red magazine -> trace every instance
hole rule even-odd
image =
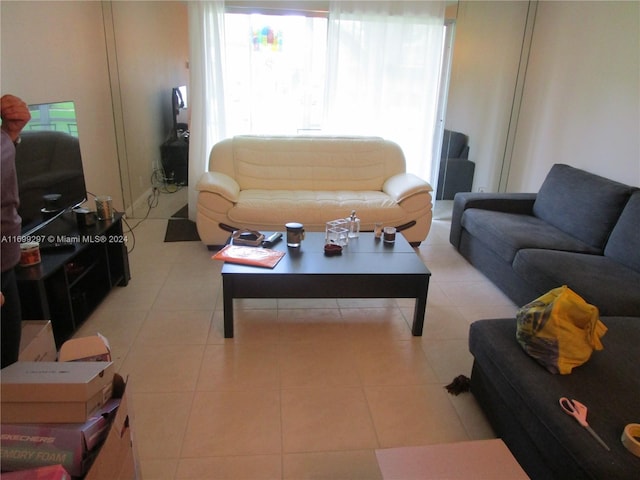
[[[247,246],[231,245],[227,245],[215,254],[212,258],[216,260],[221,260],[227,262],[254,266],[271,268],[275,267],[280,260],[285,254],[285,252],[270,249]]]

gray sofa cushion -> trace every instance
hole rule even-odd
[[[470,192],[464,192],[455,194],[451,221],[450,242],[455,248],[459,248],[463,230],[462,223],[462,217],[468,209],[474,208],[512,213],[532,215],[533,205],[536,197],[536,193],[493,193],[493,194]]]
[[[472,208],[465,211],[462,217],[462,226],[474,237],[507,262],[511,263],[519,250],[525,248],[554,249],[596,254],[601,253],[598,249],[594,248],[557,228],[534,216],[512,213],[506,213]]]
[[[563,231],[598,249],[603,249],[610,233],[634,188],[563,164],[555,164],[551,169],[541,187],[533,207],[533,214]]]
[[[628,202],[613,230],[604,251],[605,255],[633,269],[640,273],[640,191],[636,191],[631,197]],[[636,289],[640,288],[637,284]]]
[[[627,267],[605,256],[537,249],[525,249],[518,252],[513,263],[513,269],[520,276],[544,291],[566,284],[589,303],[598,307],[601,315],[619,315],[640,316],[640,273]]]
[[[625,424],[638,422],[637,400],[640,396],[640,382],[636,362],[628,359],[638,359],[637,347],[640,341],[640,318],[603,317],[602,321],[609,328],[602,340],[605,349],[594,353],[589,361],[576,369],[569,375],[552,375],[524,352],[515,339],[516,319],[478,320],[471,325],[469,336],[469,348],[475,359],[474,370],[479,366],[483,374],[483,382],[477,382],[474,373],[471,379],[471,388],[479,403],[491,411],[490,419],[498,435],[504,439],[520,463],[533,469],[544,465],[553,475],[530,475],[535,478],[579,479],[583,478],[600,479],[634,478],[640,468],[640,459],[630,454],[619,440]],[[608,453],[575,420],[564,413],[557,402],[561,396],[574,398],[588,406],[588,422],[612,450]],[[518,430],[523,435],[511,436],[513,430]]]

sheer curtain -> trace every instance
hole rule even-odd
[[[225,48],[227,62],[225,66],[225,94],[227,101],[227,134],[263,134],[288,135],[320,129],[322,120],[327,37],[326,18],[306,15],[302,12],[286,15],[274,13],[264,14],[253,14],[233,12],[225,14]]]
[[[377,135],[398,143],[406,154],[408,171],[428,180],[432,177],[432,159],[438,149],[433,139],[436,130],[444,30],[444,2],[430,1],[366,1],[362,2],[336,1],[330,3],[325,78],[325,89],[323,122],[319,127],[322,133],[348,135]],[[189,170],[189,185],[195,186],[202,173],[206,170],[211,147],[229,134],[236,134],[225,111],[225,99],[234,89],[224,89],[225,58],[224,1],[190,1],[189,5],[191,130]],[[197,191],[192,186],[189,190],[189,219],[196,220]]]
[[[226,137],[225,105],[223,83],[224,53],[224,1],[190,1],[188,8],[190,51],[190,99],[191,107],[189,165],[189,185],[195,186],[203,172],[207,170],[208,157],[212,146],[218,141]],[[193,187],[189,189],[188,206],[189,218],[194,221],[196,216],[197,190]]]
[[[377,135],[399,143],[407,159],[407,170],[426,180],[430,180],[434,147],[434,133],[436,129],[444,31],[444,2],[432,1],[379,1],[363,2],[333,1],[330,6],[328,31],[327,82],[325,105],[325,131],[338,134]]]

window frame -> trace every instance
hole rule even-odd
[[[270,0],[266,1],[248,0],[231,0],[225,2],[225,13],[230,13],[276,15],[301,15],[311,17],[323,17],[328,18],[329,12],[329,2],[325,0],[295,1],[274,1]]]

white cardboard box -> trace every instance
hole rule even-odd
[[[83,423],[112,397],[114,367],[112,362],[17,362],[1,370],[1,423]]]
[[[19,361],[56,361],[57,354],[51,321],[49,320],[28,320],[22,322],[22,326],[20,346]]]

